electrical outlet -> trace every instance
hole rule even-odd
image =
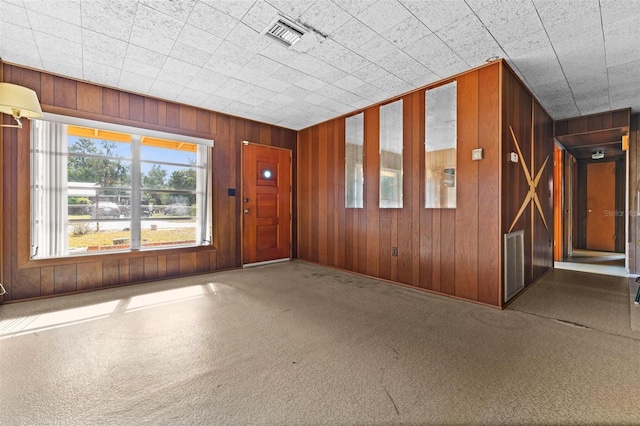
[[[396,247],[392,247],[392,256],[393,256],[397,257],[398,255],[398,248]]]

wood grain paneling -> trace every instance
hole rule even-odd
[[[256,143],[284,147],[296,152],[297,133],[291,130],[213,112],[90,84],[12,65],[1,64],[2,80],[31,88],[38,93],[44,111],[115,123],[214,139],[215,143],[212,156],[213,206],[213,246],[199,247],[38,260],[30,260],[30,222],[29,177],[29,122],[25,121],[25,128],[19,132],[15,129],[3,129],[0,150],[3,167],[1,172],[2,204],[0,219],[2,231],[2,282],[10,293],[1,301],[11,301],[133,283],[161,278],[181,276],[240,266],[240,205],[238,197],[229,195],[229,189],[238,189],[241,140],[253,137]],[[294,217],[293,236],[297,232]],[[294,174],[298,164],[294,161]]]
[[[480,302],[499,306],[500,282],[500,153],[500,63],[456,77],[459,87],[459,144],[458,151],[459,183],[458,194],[460,204],[457,209],[425,209],[424,202],[425,151],[424,147],[425,93],[421,90],[403,96],[403,176],[404,196],[402,209],[379,209],[379,105],[365,109],[365,154],[364,158],[365,208],[344,208],[344,117],[300,131],[298,149],[298,253],[300,258]],[[472,163],[470,150],[477,147],[485,148],[485,161]],[[398,247],[398,257],[390,255],[392,247]],[[480,265],[481,260],[488,260],[487,264]]]

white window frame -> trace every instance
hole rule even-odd
[[[134,185],[133,182],[141,182],[141,167],[143,162],[148,161],[141,158],[141,137],[148,137],[166,139],[198,145],[198,161],[196,194],[196,234],[198,238],[196,244],[188,245],[182,244],[168,245],[163,248],[170,249],[202,245],[211,245],[212,235],[212,229],[211,150],[214,146],[214,139],[207,139],[122,125],[54,114],[44,113],[41,121],[84,127],[129,134],[131,138],[131,186],[126,188],[110,188],[117,190],[130,191],[131,206],[142,205],[141,196],[143,189],[142,185]],[[34,156],[33,140],[32,142],[31,163],[31,195],[32,199],[31,218],[31,257],[40,259],[49,258],[57,258],[72,255],[68,251],[68,245],[64,243],[64,248],[60,247],[53,249],[54,253],[41,255],[37,252],[40,244],[38,234],[48,230],[34,231],[38,227],[43,227],[42,223],[37,220],[34,210],[34,173],[38,165]],[[114,250],[119,252],[126,251],[157,250],[159,247],[143,247],[141,243],[141,212],[139,208],[131,208],[130,215],[130,248],[126,249]],[[92,252],[76,253],[82,255],[98,255],[112,252]],[[64,221],[64,229],[69,224],[65,214],[59,220]],[[189,191],[173,190],[170,192],[195,192]],[[60,154],[68,157],[69,153],[65,151]],[[59,197],[66,198],[66,192]]]

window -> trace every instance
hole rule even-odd
[[[425,208],[456,208],[456,202],[457,111],[457,83],[454,82],[427,90],[425,98],[426,109],[425,156]]]
[[[211,222],[209,158],[212,141],[127,127],[47,115],[45,120],[31,120],[31,258],[50,258],[78,254],[104,253],[113,250],[128,250],[210,244]]]
[[[360,113],[346,118],[345,153],[345,206],[348,208],[363,208],[363,192],[364,184],[363,161],[364,127],[364,113]]]
[[[395,102],[384,105],[380,107],[380,190],[379,195],[380,208],[403,208],[403,102],[400,100]]]

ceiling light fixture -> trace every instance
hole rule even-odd
[[[0,127],[22,128],[21,118],[25,118],[29,119],[42,117],[42,111],[36,93],[31,89],[18,85],[7,83],[0,83],[0,113],[8,114],[12,115],[17,124],[11,125],[0,124]]]
[[[485,62],[489,63],[492,62],[496,61],[500,59],[500,56],[496,55],[494,55],[487,58]]]
[[[605,155],[603,150],[599,150],[592,153],[592,159],[597,160],[604,158]]]

